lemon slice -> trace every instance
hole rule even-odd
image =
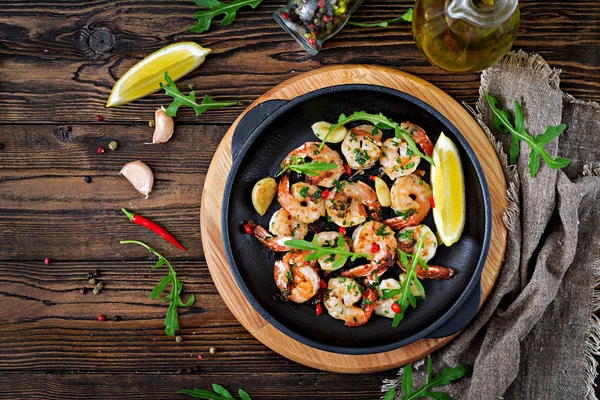
[[[171,78],[176,81],[198,67],[204,62],[206,55],[210,53],[211,49],[205,48],[193,42],[183,42],[166,46],[145,58],[129,69],[114,85],[105,107],[110,107],[125,104],[160,90],[160,82],[164,83],[164,73],[168,72]]]
[[[442,133],[436,143],[433,152],[433,158],[435,165],[431,165],[431,184],[435,206],[433,210],[434,221],[438,232],[438,236],[442,243],[449,246],[458,241],[463,231],[465,222],[466,208],[464,181],[462,166],[458,150],[455,144],[446,136]]]
[[[265,214],[272,201],[275,196],[277,188],[277,182],[272,178],[264,178],[255,183],[251,195],[252,199],[252,203],[255,209],[261,216]]]

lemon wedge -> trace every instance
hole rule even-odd
[[[183,42],[166,46],[145,58],[129,69],[114,85],[105,107],[110,107],[125,104],[160,90],[160,82],[164,83],[164,73],[168,72],[171,78],[176,81],[198,67],[204,62],[206,55],[210,53],[211,49],[205,48],[193,42]]]
[[[272,178],[268,177],[269,178],[264,178],[255,183],[251,193],[252,203],[255,209],[261,216],[265,214],[270,205],[274,198],[277,190],[277,185],[276,181]]]
[[[433,152],[433,158],[435,165],[431,165],[431,183],[434,201],[433,215],[439,239],[448,247],[458,241],[464,229],[466,210],[464,179],[460,156],[456,145],[446,136],[442,133],[436,143]]]

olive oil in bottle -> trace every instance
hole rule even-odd
[[[517,0],[417,0],[414,9],[412,30],[415,40],[418,47],[428,59],[432,63],[451,72],[466,73],[480,71],[492,65],[501,59],[510,49],[517,35],[520,14]]]

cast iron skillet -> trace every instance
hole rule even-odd
[[[480,276],[487,256],[491,234],[491,211],[490,198],[484,174],[474,152],[460,132],[442,115],[425,103],[408,94],[384,87],[369,85],[341,85],[313,91],[290,101],[273,100],[260,104],[245,115],[238,125],[232,139],[233,162],[224,192],[222,212],[223,239],[226,255],[237,283],[248,300],[261,316],[285,334],[309,346],[327,351],[348,354],[370,354],[393,350],[425,337],[432,338],[448,336],[465,327],[475,317],[481,297]],[[269,252],[254,238],[243,233],[240,225],[251,218],[266,228],[271,215],[281,206],[275,200],[262,218],[254,210],[250,200],[252,187],[256,181],[268,176],[274,177],[280,169],[280,162],[290,151],[307,141],[316,141],[310,125],[321,120],[334,122],[343,113],[347,115],[362,110],[375,114],[381,113],[397,122],[409,120],[425,129],[434,144],[442,130],[459,148],[464,171],[467,203],[466,225],[460,240],[450,248],[440,245],[431,263],[453,268],[457,272],[452,279],[445,281],[423,281],[427,298],[414,309],[409,309],[398,328],[391,328],[391,319],[373,315],[367,324],[359,327],[346,327],[343,322],[329,317],[323,308],[323,315],[317,317],[313,308],[305,304],[276,302],[272,296],[278,292],[273,279],[273,266],[276,256]],[[429,165],[423,160],[419,167],[427,172],[425,179],[429,182]],[[434,228],[431,212],[424,222]],[[384,276],[397,276],[397,271]]]

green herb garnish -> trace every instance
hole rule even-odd
[[[433,165],[435,165],[432,159],[421,152],[417,147],[413,139],[407,132],[400,128],[399,124],[389,119],[381,114],[370,114],[363,111],[358,111],[347,117],[345,114],[341,114],[336,124],[332,125],[319,146],[319,150],[321,150],[325,144],[328,137],[333,131],[339,127],[354,121],[367,121],[373,123],[378,129],[389,129],[394,130],[396,139],[397,138],[404,140],[413,153],[426,160]]]
[[[376,236],[380,236],[384,237],[390,235],[391,233],[387,231],[387,225],[381,225],[375,232]]]
[[[412,22],[413,12],[413,8],[409,8],[402,16],[387,21],[375,23],[362,23],[350,21],[346,24],[360,27],[386,27],[391,24],[394,24],[402,22]]]
[[[145,248],[151,253],[157,256],[158,260],[153,268],[157,268],[163,265],[167,265],[169,269],[169,274],[160,279],[159,283],[155,286],[150,295],[150,299],[157,299],[161,301],[170,303],[164,323],[165,327],[165,331],[168,336],[175,336],[176,331],[179,330],[179,326],[177,310],[178,307],[190,307],[195,301],[195,297],[193,293],[188,297],[188,301],[185,303],[181,300],[180,295],[182,290],[183,284],[177,277],[175,271],[169,261],[163,256],[155,250],[146,244],[142,242],[134,240],[122,240],[119,244],[136,244]],[[170,292],[163,298],[162,294],[171,284]]]
[[[182,94],[177,87],[167,72],[165,72],[164,77],[167,83],[167,85],[160,83],[161,88],[165,90],[166,95],[173,97],[173,100],[166,110],[166,115],[171,117],[175,116],[180,106],[186,106],[194,108],[196,116],[200,116],[205,111],[212,108],[219,108],[237,105],[240,103],[238,102],[216,102],[209,96],[207,94],[199,105],[196,101],[195,92],[192,90],[188,96]]]
[[[216,384],[212,384],[213,389],[214,393],[206,390],[198,389],[183,389],[176,392],[179,394],[185,394],[197,398],[209,400],[235,400],[231,393],[221,386]],[[241,399],[242,400],[252,400],[246,391],[239,389],[238,393]]]
[[[314,237],[312,242],[296,239],[292,239],[283,243],[287,246],[295,249],[312,251],[313,252],[304,258],[308,261],[317,260],[322,257],[328,255],[335,255],[339,256],[332,265],[332,270],[339,269],[345,264],[348,259],[354,261],[358,258],[370,258],[371,256],[366,254],[350,252],[345,249],[345,242],[342,234],[340,233],[338,237],[337,246],[331,247],[319,246],[316,234]]]
[[[528,144],[531,149],[529,165],[530,176],[535,177],[539,169],[541,157],[548,166],[553,169],[559,169],[565,167],[571,163],[571,159],[560,157],[553,158],[545,148],[545,145],[560,135],[565,130],[566,125],[562,124],[555,126],[548,126],[544,134],[539,135],[534,138],[524,129],[524,118],[521,106],[517,99],[515,99],[514,126],[510,121],[510,113],[505,109],[500,110],[498,107],[498,100],[485,92],[485,97],[493,114],[493,124],[494,128],[503,133],[510,133],[512,136],[512,142],[509,150],[510,162],[512,164],[516,163],[519,156],[520,149],[519,145],[522,140]]]
[[[310,188],[309,186],[304,186],[306,187],[302,187],[299,191],[299,194],[304,198],[308,197],[308,192]]]
[[[244,6],[250,6],[254,9],[264,0],[235,0],[229,3],[222,3],[217,0],[194,0],[197,5],[206,9],[196,12],[193,17],[198,20],[198,23],[194,26],[188,29],[189,32],[201,33],[209,30],[212,19],[221,14],[225,14],[225,17],[221,21],[221,25],[225,26],[230,24],[235,20],[237,11]]]
[[[293,171],[300,174],[304,174],[312,176],[318,176],[321,172],[331,170],[337,168],[336,164],[323,162],[313,161],[309,163],[305,163],[304,158],[293,156],[290,164],[284,166],[280,172],[275,176],[279,176],[289,170]]]

